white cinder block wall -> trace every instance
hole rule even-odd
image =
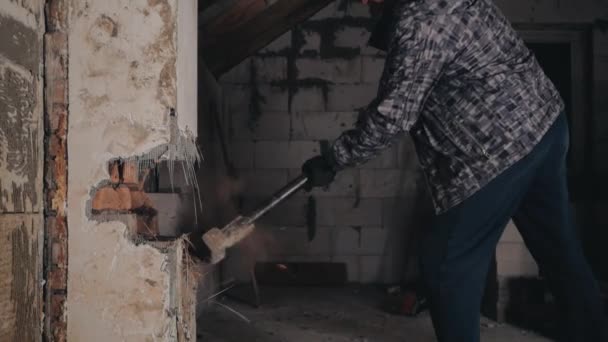
[[[332,3],[308,21],[282,36],[253,57],[245,61],[220,79],[225,95],[224,129],[229,133],[231,156],[244,182],[243,207],[248,208],[296,176],[303,161],[320,152],[320,140],[334,140],[341,132],[354,124],[359,109],[368,104],[375,94],[384,61],[382,53],[366,45],[373,24],[368,9],[357,1],[347,1]],[[425,229],[432,210],[410,141],[405,136],[401,143],[366,165],[342,173],[329,191],[315,191],[312,195],[316,198],[317,236],[310,244],[306,238],[307,195],[301,194],[270,213],[256,235],[232,254],[226,265],[228,275],[246,280],[248,269],[256,260],[289,261],[331,261],[348,263],[349,280],[357,282],[393,282],[416,276],[416,259],[405,256],[416,253],[417,233]],[[595,173],[599,175],[608,173],[608,158],[599,158],[608,148],[608,100],[605,94],[608,89],[608,25],[598,19],[608,17],[606,1],[527,1],[499,0],[499,4],[514,23],[579,23],[593,25],[594,42],[594,115]],[[497,248],[498,272],[501,279],[537,274],[538,270],[515,228],[510,224]]]
[[[232,150],[231,156],[239,170],[239,175],[244,181],[243,195],[244,209],[249,208],[299,174],[301,165],[306,159],[319,153],[321,141],[332,141],[344,130],[354,125],[358,111],[375,97],[385,58],[376,50],[366,46],[373,25],[368,8],[358,2],[338,1],[331,4],[308,21],[279,38],[255,56],[245,61],[221,78],[226,102],[224,125],[229,134]],[[405,136],[403,141],[362,167],[342,172],[328,191],[315,191],[311,194],[316,200],[316,238],[309,244],[306,233],[308,198],[309,194],[301,193],[270,213],[259,227],[257,235],[232,255],[227,262],[227,274],[246,279],[248,269],[255,260],[290,261],[323,261],[346,262],[348,269],[349,280],[355,282],[396,282],[415,275],[415,258],[407,262],[406,254],[415,254],[415,245],[406,245],[407,235],[424,228],[426,221],[419,218],[431,212],[430,203],[424,199],[424,180],[419,172],[413,147]],[[234,254],[246,254],[241,259]]]

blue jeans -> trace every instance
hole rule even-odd
[[[509,219],[513,219],[528,248],[541,268],[557,301],[563,322],[560,326],[564,328],[560,335],[564,341],[577,341],[594,342],[607,341],[603,328],[604,312],[598,285],[585,258],[574,226],[568,198],[566,171],[566,158],[569,142],[567,119],[562,115],[530,154],[507,170],[463,203],[436,218],[425,241],[421,258],[422,276],[428,291],[431,313],[438,341],[479,342],[480,307],[489,265],[498,242]]]

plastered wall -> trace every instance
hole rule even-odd
[[[68,146],[69,156],[68,203],[69,249],[67,316],[69,341],[177,341],[177,271],[182,269],[181,258],[146,244],[135,245],[128,234],[128,220],[92,219],[88,204],[95,187],[109,178],[107,165],[110,159],[144,155],[156,147],[177,142],[179,136],[193,137],[196,133],[196,105],[182,105],[178,84],[187,80],[178,73],[191,58],[180,58],[181,54],[196,54],[196,44],[184,45],[178,37],[187,29],[181,29],[187,22],[196,25],[196,2],[190,1],[162,0],[134,1],[73,1],[69,2],[69,123]],[[188,68],[196,71],[196,63]],[[175,252],[177,245],[169,248]]]

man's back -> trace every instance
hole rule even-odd
[[[422,107],[417,122],[409,129],[416,143],[421,163],[427,174],[438,210],[446,210],[465,199],[530,152],[564,109],[563,102],[552,83],[543,72],[536,59],[526,47],[510,24],[491,0],[450,1],[428,0],[405,4],[396,34],[402,36],[412,29],[413,39],[420,39],[413,49],[420,47],[419,55],[428,60],[428,67],[441,70],[431,74],[432,80],[419,80],[433,83]],[[420,63],[411,50],[401,52],[406,55],[392,71],[410,67],[409,63]]]

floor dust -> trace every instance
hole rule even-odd
[[[381,301],[382,295],[380,291],[370,287],[351,287],[347,288],[261,288],[262,306],[257,309],[245,303],[226,298],[213,305],[198,320],[198,342],[239,342],[243,341],[276,342],[401,342],[405,341],[428,342],[435,341],[434,335],[428,313],[424,313],[415,318],[393,316],[385,313],[377,306]],[[550,341],[512,326],[496,324],[484,319],[480,324],[482,341],[504,342],[509,341],[532,342]],[[229,310],[234,310],[246,318],[248,322]],[[229,309],[223,308],[225,304]]]

